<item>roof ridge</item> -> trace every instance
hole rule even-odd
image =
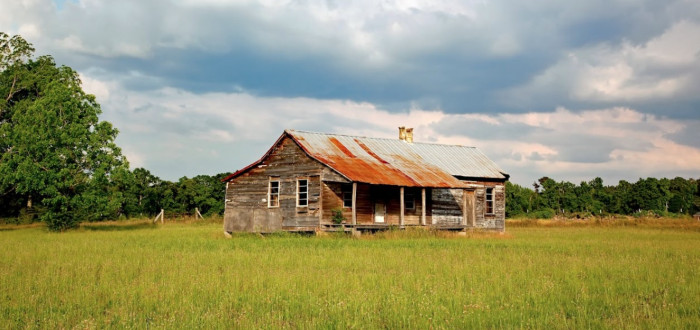
[[[285,129],[285,131],[291,133],[295,132],[304,133],[315,134],[329,136],[340,136],[352,138],[358,138],[379,140],[394,141],[398,142],[402,140],[389,138],[377,137],[371,137],[354,135],[331,133],[317,132],[301,130],[291,129]],[[417,142],[415,141],[411,143],[405,142],[408,144],[436,145],[439,146],[450,146],[466,148],[477,149],[477,147],[473,146],[469,146],[454,144],[448,144],[432,142]]]

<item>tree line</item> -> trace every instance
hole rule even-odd
[[[639,215],[644,214],[667,215],[693,214],[700,211],[700,180],[677,177],[672,179],[662,178],[641,178],[633,184],[622,179],[617,185],[604,185],[603,180],[599,177],[587,182],[582,182],[578,185],[564,181],[558,182],[548,177],[543,177],[533,183],[533,189],[506,182],[506,217],[514,217],[551,218],[557,215],[568,217],[586,217],[594,215],[618,214],[625,215]]]
[[[80,192],[81,203],[72,207],[72,221],[68,223],[50,222],[58,230],[67,229],[79,222],[88,221],[98,221],[130,218],[153,217],[163,209],[169,215],[194,215],[194,210],[198,209],[203,216],[222,215],[224,210],[224,202],[225,186],[221,181],[228,173],[223,173],[211,176],[207,175],[199,175],[191,178],[183,177],[174,182],[161,179],[143,168],[137,168],[132,171],[122,169],[106,180],[94,182]],[[19,193],[10,189],[0,196],[0,218],[5,218],[3,222],[16,223],[27,223],[41,220],[46,221],[46,213],[51,212],[50,205],[45,202],[52,196],[37,193],[32,197],[26,194]]]

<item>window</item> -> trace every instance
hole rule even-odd
[[[270,185],[268,186],[267,193],[267,207],[279,207],[280,205],[280,182],[277,180],[270,180]]]
[[[347,208],[351,208],[352,206],[352,185],[350,184],[343,184],[341,190],[342,188],[342,191],[343,207]]]
[[[486,188],[486,213],[489,214],[493,214],[494,212],[494,207],[493,209],[494,201],[493,188]]]
[[[268,207],[279,207],[279,200],[280,182],[277,180],[270,180],[269,182],[268,197]]]
[[[307,207],[308,205],[308,180],[306,179],[298,179],[297,182],[297,206],[300,207]]]
[[[404,196],[404,201],[405,209],[408,210],[415,210],[416,206],[415,205],[415,192],[407,189]]]

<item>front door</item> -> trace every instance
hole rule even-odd
[[[386,207],[384,203],[377,202],[376,204],[375,202],[374,213],[374,222],[377,223],[384,223],[385,221]]]

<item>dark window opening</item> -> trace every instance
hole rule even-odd
[[[268,198],[268,207],[279,207],[279,200],[280,182],[278,181],[270,181],[269,183]]]
[[[486,213],[489,214],[493,214],[494,212],[494,201],[493,188],[486,188]]]
[[[301,207],[305,207],[308,206],[308,180],[304,179],[299,179],[297,182],[297,206]]]
[[[415,191],[407,189],[406,190],[404,196],[404,205],[406,210],[410,210],[412,211],[416,209],[415,196],[416,196]]]
[[[347,208],[351,208],[352,206],[352,185],[350,184],[343,184],[341,188],[342,190],[343,207]]]

